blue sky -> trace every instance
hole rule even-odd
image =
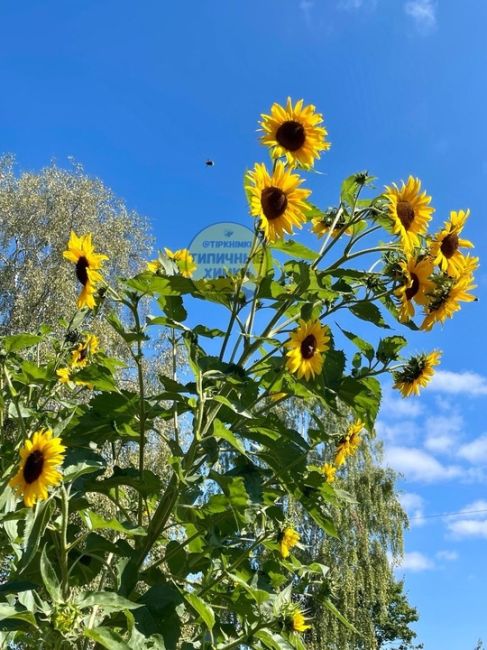
[[[249,223],[242,187],[243,170],[266,157],[255,136],[258,115],[289,95],[315,104],[324,115],[333,146],[318,165],[323,174],[310,179],[314,201],[324,206],[334,203],[342,178],[365,167],[385,184],[411,174],[419,175],[434,199],[436,226],[448,217],[448,210],[470,207],[472,214],[466,233],[476,244],[476,254],[485,257],[487,149],[485,69],[487,62],[485,0],[276,0],[221,0],[170,3],[86,0],[80,2],[3,0],[0,6],[0,151],[15,153],[21,168],[37,169],[54,159],[63,166],[72,155],[108,184],[134,208],[151,218],[159,246],[185,247],[202,227],[221,220]],[[487,394],[484,338],[486,271],[478,271],[478,304],[465,306],[453,321],[424,338],[412,336],[411,349],[444,349],[442,370],[421,399],[405,403],[387,390],[378,428],[391,464],[404,472],[404,502],[414,519],[406,541],[405,576],[410,599],[421,611],[418,635],[427,650],[470,650],[479,636],[486,638],[485,605],[487,522],[487,432],[483,417]],[[211,170],[203,164],[208,156],[217,162]]]

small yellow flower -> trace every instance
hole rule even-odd
[[[183,277],[190,278],[193,274],[197,267],[191,254],[187,249],[180,249],[173,252],[169,249],[165,248],[165,252],[169,259],[175,261]]]
[[[283,237],[285,233],[292,234],[294,227],[301,228],[306,219],[305,212],[309,207],[306,201],[312,191],[298,187],[304,180],[298,175],[285,168],[282,162],[278,161],[271,176],[263,164],[256,164],[253,171],[248,171],[245,182],[245,189],[249,197],[250,213],[255,217],[260,219],[260,227],[264,234],[267,241],[273,242]]]
[[[323,125],[323,116],[316,112],[314,105],[303,106],[303,100],[299,100],[293,107],[291,98],[288,98],[286,108],[274,102],[269,115],[262,114],[261,128],[266,133],[261,139],[262,143],[270,147],[271,155],[273,159],[285,157],[287,165],[291,167],[299,166],[308,169],[313,166],[315,160],[320,158],[321,152],[329,149],[331,145],[326,139],[327,132]]]
[[[311,625],[307,624],[307,619],[304,614],[300,609],[296,609],[291,613],[289,622],[291,627],[292,631],[302,633],[311,628]]]
[[[48,499],[48,487],[57,485],[61,481],[62,475],[57,468],[64,461],[64,452],[66,448],[59,437],[53,437],[51,429],[44,429],[35,432],[31,438],[26,440],[23,447],[20,451],[20,465],[17,473],[10,481],[9,485],[16,490],[19,494],[23,495],[24,503],[27,507],[33,507],[37,501]]]
[[[67,384],[71,379],[71,371],[69,367],[64,367],[66,368],[61,368],[56,371],[57,376],[60,383]]]
[[[92,310],[95,306],[95,302],[94,295],[96,291],[96,285],[103,280],[100,271],[102,267],[103,261],[109,259],[106,255],[95,253],[92,242],[92,235],[89,234],[79,237],[72,230],[67,249],[63,254],[64,258],[76,265],[75,270],[77,279],[84,286],[77,300],[77,305],[79,309],[86,307]]]
[[[421,192],[421,180],[409,176],[407,183],[402,183],[401,188],[394,184],[390,187],[386,186],[385,196],[389,203],[389,215],[391,222],[390,228],[393,234],[399,235],[404,251],[408,256],[412,254],[414,248],[420,244],[420,236],[425,234],[434,209],[430,206],[431,198],[425,191]]]
[[[338,468],[345,462],[347,458],[355,454],[361,442],[361,433],[364,427],[363,422],[359,419],[358,419],[348,427],[346,434],[342,437],[337,446],[335,458],[335,464]]]
[[[286,365],[288,371],[295,374],[300,378],[304,377],[306,381],[321,373],[324,361],[323,354],[329,347],[330,336],[328,328],[324,326],[318,321],[309,321],[299,320],[299,326],[291,335],[290,340],[284,345],[288,349]]]
[[[162,269],[163,267],[162,263],[157,258],[146,263],[146,267],[147,271],[154,273],[156,273]]]
[[[462,273],[466,259],[460,251],[460,247],[469,248],[473,248],[473,244],[468,240],[459,238],[470,212],[469,210],[465,211],[461,210],[459,212],[453,211],[450,212],[450,221],[445,222],[443,230],[434,237],[431,247],[431,253],[434,263],[438,265],[444,272],[453,277],[459,277]]]
[[[434,367],[440,363],[441,351],[434,351],[428,354],[422,354],[412,357],[400,371],[394,373],[395,382],[393,387],[400,391],[403,397],[409,397],[412,395],[419,395],[421,387],[426,387],[433,377],[434,371]]]
[[[337,469],[333,464],[328,463],[324,463],[322,467],[321,466],[321,471],[324,475],[327,483],[331,483],[335,481],[335,476]]]
[[[300,537],[299,533],[290,527],[286,527],[281,534],[280,539],[280,551],[283,558],[289,557],[291,549],[299,543]]]

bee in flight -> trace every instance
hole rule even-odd
[[[209,167],[213,167],[215,164],[213,160],[209,159],[207,159],[205,163],[206,166]]]

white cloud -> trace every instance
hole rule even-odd
[[[436,26],[436,3],[431,0],[409,0],[404,4],[404,9],[407,15],[413,19],[419,31],[426,33],[431,32]]]
[[[440,453],[450,451],[453,446],[457,444],[459,438],[463,432],[464,424],[463,418],[458,414],[451,413],[446,416],[440,415],[429,417],[426,422],[426,434],[425,447],[431,451]]]
[[[381,405],[381,413],[396,418],[404,418],[402,417],[413,418],[418,417],[423,412],[423,408],[419,401],[414,401],[398,397],[396,392],[389,386],[384,386]]]
[[[480,499],[469,504],[462,509],[458,518],[449,517],[445,517],[446,526],[450,533],[457,537],[476,537],[487,538],[487,500]]]
[[[413,551],[411,552],[406,552],[401,560],[395,568],[398,570],[416,572],[434,569],[434,562],[421,552]]]
[[[415,481],[428,483],[450,479],[461,475],[461,469],[456,466],[447,466],[443,465],[431,455],[421,449],[408,447],[393,446],[385,449],[385,464],[390,466],[397,471],[403,474],[406,481]]]
[[[458,452],[458,455],[474,464],[487,464],[487,435],[484,435],[477,438],[472,441],[461,446]]]
[[[375,427],[377,434],[381,439],[393,442],[397,442],[403,444],[410,444],[416,442],[420,434],[420,430],[418,426],[415,422],[404,420],[397,423],[387,423],[379,419],[376,423]]]
[[[459,556],[457,552],[448,550],[441,550],[436,553],[436,556],[438,560],[448,561],[448,562],[457,560]]]
[[[477,373],[468,371],[457,373],[443,370],[439,370],[434,375],[429,386],[430,390],[452,394],[466,394],[470,396],[476,396],[487,395],[487,379]]]
[[[402,506],[408,515],[411,526],[420,526],[425,523],[424,514],[424,500],[419,494],[413,493],[404,493],[399,496],[399,500]]]

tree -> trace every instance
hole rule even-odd
[[[130,210],[101,180],[87,176],[80,164],[74,163],[66,170],[52,164],[38,172],[17,172],[13,156],[2,156],[0,162],[0,334],[11,334],[23,331],[35,331],[42,324],[56,328],[61,317],[71,319],[77,287],[73,279],[73,268],[63,260],[62,254],[71,229],[80,234],[92,232],[96,248],[110,257],[108,283],[118,277],[125,277],[139,271],[152,245],[152,241],[147,221],[135,212]],[[111,328],[99,317],[94,319],[94,328],[107,343],[117,340]]]
[[[300,527],[307,546],[311,551],[311,558],[331,567],[329,580],[331,600],[352,626],[344,625],[328,607],[319,607],[314,611],[313,640],[315,649],[346,650],[351,647],[358,650],[378,650],[385,647],[395,650],[406,650],[422,647],[411,645],[416,635],[409,625],[419,619],[416,609],[410,606],[403,590],[403,583],[395,579],[390,559],[400,557],[403,549],[403,530],[407,523],[407,517],[400,504],[395,486],[396,474],[390,469],[381,466],[382,451],[380,443],[364,438],[359,452],[337,476],[336,486],[350,495],[348,504],[332,511],[338,537],[325,536],[307,516]],[[317,460],[320,464],[331,460],[324,451]],[[336,421],[331,428],[340,426]]]

